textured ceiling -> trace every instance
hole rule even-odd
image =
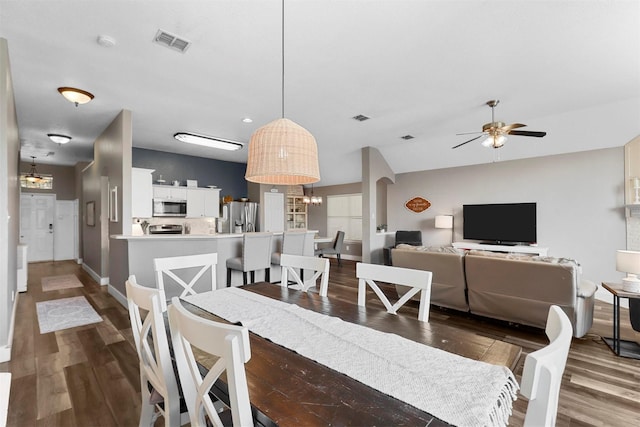
[[[285,115],[313,133],[318,142],[322,180],[318,186],[361,181],[360,149],[368,145],[378,148],[396,173],[456,166],[620,146],[640,134],[640,1],[410,1],[286,0],[285,9]],[[171,137],[178,131],[190,131],[246,142],[255,129],[281,116],[281,0],[161,1],[20,1],[0,1],[0,36],[8,40],[23,157],[37,156],[36,163],[71,164],[92,158],[92,142],[123,108],[133,112],[133,146],[246,163],[247,148],[232,153],[181,144]],[[498,121],[527,123],[525,130],[546,131],[544,139],[512,136],[503,148],[496,150],[481,147],[479,140],[456,149],[450,148],[473,136],[455,134],[478,131],[491,119],[491,111],[484,103],[492,98],[502,100],[495,113]],[[159,28],[193,42],[185,54],[152,43]],[[59,86],[75,86],[94,93],[94,101],[76,108],[55,91]],[[64,133],[73,137],[72,143],[60,147],[47,139],[46,133]],[[115,46],[107,48],[96,43],[99,34],[115,38]],[[360,113],[372,118],[360,123],[351,118]],[[242,123],[243,117],[253,118],[253,124]],[[399,137],[409,134],[416,138],[406,141]]]

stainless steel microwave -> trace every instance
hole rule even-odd
[[[186,200],[157,199],[153,199],[153,217],[186,217],[187,211],[187,204]]]

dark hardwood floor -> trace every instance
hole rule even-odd
[[[13,372],[7,426],[135,426],[138,422],[140,391],[137,358],[133,344],[127,311],[73,261],[59,262],[34,263],[29,265],[28,291],[19,296],[11,362],[0,363],[0,370]],[[640,361],[616,357],[601,340],[600,336],[611,336],[612,320],[612,305],[598,301],[596,305],[594,326],[585,337],[573,340],[562,384],[557,426],[640,426]],[[444,323],[522,346],[525,354],[546,344],[546,339],[542,330],[509,324],[454,311],[431,307],[430,322]],[[84,295],[105,321],[99,323],[40,335],[35,302]],[[340,268],[332,258],[329,291],[331,296],[354,299],[358,296],[354,262],[344,260]],[[85,287],[42,292],[41,277],[75,273]],[[528,402],[521,398],[515,402],[510,425],[521,426]],[[640,340],[640,335],[630,328],[627,310],[622,310],[622,338]],[[417,304],[402,309],[402,315],[416,316]],[[524,354],[514,372],[520,381]],[[155,424],[162,425],[162,418]]]

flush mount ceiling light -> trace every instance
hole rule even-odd
[[[61,144],[65,144],[69,142],[72,138],[69,136],[58,134],[47,134],[50,140],[56,143]]]
[[[245,178],[251,182],[276,185],[289,185],[310,184],[320,180],[317,147],[315,139],[311,133],[301,126],[285,118],[284,97],[285,78],[284,19],[285,15],[284,0],[282,0],[282,37],[281,41],[282,57],[281,91],[282,112],[282,118],[273,121],[261,127],[254,132],[250,140],[247,167]]]
[[[174,138],[182,142],[214,148],[230,151],[235,151],[240,149],[244,146],[242,143],[234,141],[208,136],[183,132],[179,132],[174,135]]]
[[[90,102],[95,96],[89,92],[80,89],[69,87],[58,87],[58,92],[68,100],[76,105],[76,108],[80,104],[84,104]]]

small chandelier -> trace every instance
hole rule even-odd
[[[69,87],[60,87],[57,91],[69,101],[75,104],[76,108],[80,104],[84,104],[90,102],[95,96],[89,92],[77,88]]]
[[[313,185],[312,183],[311,191],[311,195],[309,196],[305,195],[303,198],[303,202],[306,204],[310,204],[315,206],[323,204],[322,203],[322,197],[320,196],[315,196],[313,190]]]
[[[32,161],[31,168],[28,174],[25,175],[25,179],[29,182],[33,183],[37,183],[43,180],[42,176],[37,172],[35,162],[35,157],[31,155]]]
[[[250,138],[248,152],[247,168],[245,178],[251,182],[276,185],[294,185],[315,183],[320,180],[316,140],[311,133],[301,126],[285,118],[284,97],[284,77],[285,73],[284,34],[285,29],[284,20],[285,15],[284,0],[282,0],[282,77],[281,86],[282,118],[273,121],[257,129]]]

